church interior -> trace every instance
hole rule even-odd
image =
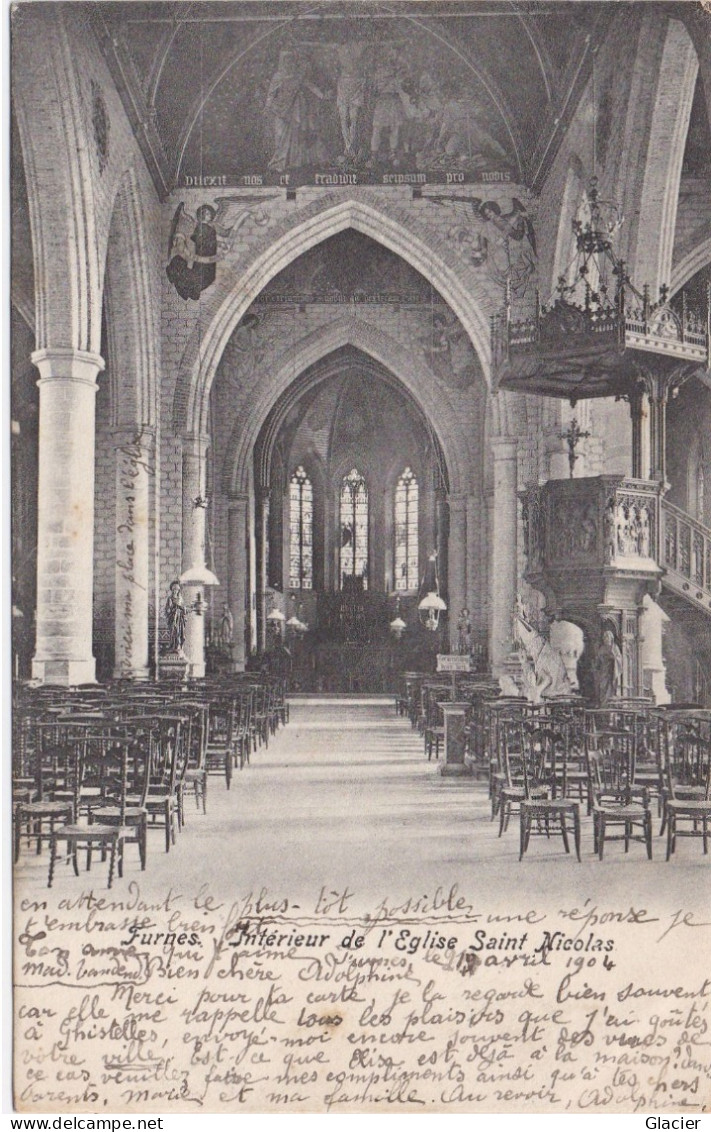
[[[454,861],[467,868],[459,837],[480,837],[482,886],[510,859],[512,886],[544,885],[542,872],[514,878],[520,857],[566,868],[549,884],[567,884],[580,859],[591,890],[608,883],[600,859],[623,882],[654,857],[643,884],[672,887],[702,864],[711,816],[711,13],[697,3],[320,0],[99,2],[19,3],[12,13],[11,199],[12,639],[15,853],[23,884],[80,884],[63,861],[96,844],[110,860],[108,884],[125,885],[143,863],[158,889],[176,868],[199,871],[232,836],[235,805],[252,832],[251,855],[267,878],[287,876],[294,892],[317,876],[327,853],[344,885],[356,869],[377,887],[393,869],[403,884],[437,883]],[[531,847],[544,809],[557,834]],[[407,851],[413,834],[431,847],[425,864]],[[608,843],[621,825],[629,857]],[[274,801],[290,782],[293,806]]]

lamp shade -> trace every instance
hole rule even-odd
[[[267,617],[267,621],[275,623],[282,623],[286,621],[285,615],[282,611],[275,607],[270,612]]]
[[[215,574],[204,565],[192,567],[185,571],[181,574],[179,580],[181,584],[186,585],[217,586],[221,585]]]
[[[440,612],[446,611],[447,606],[443,599],[436,592],[431,591],[419,602],[418,609],[425,612],[435,611]]]
[[[405,621],[401,617],[397,617],[390,622],[390,629],[394,632],[401,632],[405,630],[407,626]]]

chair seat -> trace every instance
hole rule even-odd
[[[92,811],[92,817],[95,813],[99,819],[98,823],[90,823],[93,824],[101,824],[102,820],[113,825],[115,821],[123,817],[127,826],[146,817],[147,813],[146,808],[137,806],[126,807],[122,814],[120,807],[116,806],[104,806]]]
[[[599,805],[595,804],[593,807],[593,814],[602,814],[615,820],[638,821],[644,820],[647,811],[640,805],[625,805],[615,806],[614,804],[606,805]]]
[[[523,804],[529,809],[540,809],[547,812],[554,810],[563,811],[580,808],[580,801],[565,798],[553,799],[544,799],[529,798],[523,800]]]
[[[668,800],[666,804],[668,808],[673,808],[676,813],[682,812],[694,815],[707,815],[711,816],[711,800],[701,799],[682,799],[677,798]]]
[[[76,824],[68,824],[56,830],[53,835],[54,840],[72,840],[77,839],[94,840],[111,839],[125,835],[128,836],[133,832],[126,827],[98,824],[98,823],[84,825]]]
[[[66,800],[64,801],[38,801],[26,803],[21,803],[21,808],[23,816],[48,816],[61,815],[65,813],[71,813],[73,809],[73,805],[70,801]]]

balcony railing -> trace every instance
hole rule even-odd
[[[665,500],[661,504],[662,529],[661,548],[661,563],[665,569],[664,585],[707,611],[711,608],[711,530],[692,518],[684,511]]]

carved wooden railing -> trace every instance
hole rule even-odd
[[[711,609],[711,530],[665,499],[661,506],[662,529],[660,562],[666,571],[662,583],[673,591],[707,612]]]
[[[517,318],[513,313],[510,293],[507,292],[503,310],[492,317],[491,324],[492,357],[495,368],[502,366],[518,353],[527,353],[541,348],[550,335],[561,338],[560,345],[564,347],[567,327],[569,331],[585,332],[594,337],[606,337],[615,340],[620,348],[645,351],[664,356],[670,356],[711,369],[711,295],[707,295],[704,312],[689,311],[684,300],[681,310],[675,310],[666,302],[667,288],[658,303],[651,303],[647,286],[641,295],[621,282],[613,304],[602,306],[579,305],[570,298],[559,298],[548,307],[540,304],[536,295],[535,311]],[[637,299],[637,306],[629,302]]]

